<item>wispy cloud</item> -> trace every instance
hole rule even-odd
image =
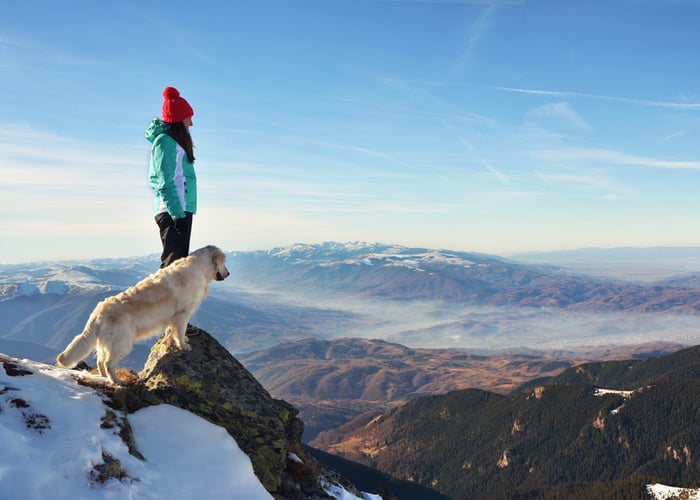
[[[605,176],[599,173],[562,173],[558,172],[553,174],[551,173],[543,173],[538,170],[534,170],[535,174],[543,181],[550,186],[556,183],[562,183],[583,185],[603,189],[610,189],[610,182]]]
[[[143,150],[125,145],[91,144],[24,126],[5,124],[0,126],[0,148],[3,152],[0,167],[4,181],[0,186],[0,209],[19,214],[44,210],[49,205],[56,211],[61,207],[81,210],[99,205],[121,203],[126,199],[144,194],[146,179],[146,157]]]
[[[638,196],[630,187],[622,185],[616,182],[608,175],[604,169],[594,168],[577,171],[569,171],[543,172],[538,169],[534,169],[534,174],[546,185],[548,189],[561,189],[563,186],[567,193],[569,188],[579,189],[580,188],[588,191],[592,190],[600,193],[601,199],[608,201],[618,201],[634,199]]]
[[[557,102],[538,107],[527,114],[528,118],[533,119],[557,126],[584,131],[590,131],[592,127],[567,103],[563,102]]]
[[[393,155],[380,151],[359,146],[351,145],[335,145],[339,149],[362,154],[363,155],[382,160],[389,163],[394,163],[399,165],[406,166],[405,162],[401,161]]]
[[[3,152],[3,159],[17,160],[26,163],[44,165],[54,165],[58,164],[95,166],[95,158],[100,156],[102,165],[120,166],[125,165],[133,165],[135,160],[143,163],[143,158],[137,158],[133,155],[143,154],[144,149],[126,145],[114,144],[110,145],[81,141],[71,137],[52,133],[25,125],[9,124],[0,124],[0,148]]]
[[[88,58],[65,51],[60,50],[58,47],[51,47],[40,44],[34,41],[30,41],[14,37],[8,37],[4,36],[0,38],[0,68],[14,68],[28,66],[62,66],[73,67],[97,65],[102,64],[102,61],[92,58]]]
[[[700,170],[700,161],[674,160],[662,159],[639,156],[611,150],[590,148],[548,148],[531,151],[531,155],[537,159],[550,162],[585,163],[592,163],[602,165],[616,165],[646,167],[668,169],[683,169]]]
[[[683,137],[687,135],[687,131],[683,130],[679,131],[678,131],[670,133],[660,138],[661,143],[662,142],[666,142],[671,141],[675,139]]]
[[[490,175],[496,179],[501,183],[507,185],[511,183],[510,177],[505,174],[499,170],[489,163],[482,161],[482,164],[490,174]]]
[[[211,57],[207,50],[192,42],[192,37],[182,35],[190,31],[189,26],[170,20],[175,18],[174,16],[168,17],[168,12],[172,13],[175,11],[158,12],[158,15],[149,15],[143,9],[129,6],[125,6],[125,11],[134,17],[141,20],[147,30],[157,33],[157,38],[167,41],[171,47],[177,47],[180,52],[200,61],[214,65],[219,65],[220,63]]]
[[[639,99],[616,96],[610,96],[568,91],[556,91],[536,89],[531,89],[495,86],[494,89],[502,91],[517,93],[546,96],[553,96],[562,98],[571,97],[577,97],[618,102],[628,104],[652,107],[659,107],[679,109],[696,109],[700,110],[700,102],[683,102],[663,101]]]
[[[499,2],[478,2],[485,6],[476,19],[468,26],[466,39],[461,53],[448,75],[448,78],[456,74],[463,73],[471,63],[479,41],[484,36],[491,24],[492,17],[498,10],[499,5],[503,5]]]

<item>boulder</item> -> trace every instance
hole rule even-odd
[[[298,417],[298,410],[285,401],[273,398],[248,370],[229,353],[220,343],[205,331],[190,327],[194,334],[187,338],[193,350],[185,351],[178,350],[167,336],[162,336],[153,346],[146,364],[135,381],[135,374],[131,374],[132,381],[126,388],[104,387],[113,407],[124,411],[126,416],[122,426],[128,429],[128,414],[150,405],[169,404],[189,411],[225,429],[236,441],[239,447],[250,457],[254,471],[265,488],[277,498],[293,498],[304,499],[329,498],[321,486],[323,468],[301,446],[303,423]]]

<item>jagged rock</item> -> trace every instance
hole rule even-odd
[[[286,467],[286,459],[289,442],[300,441],[304,424],[297,418],[298,410],[282,400],[273,399],[257,380],[220,344],[206,332],[200,331],[198,335],[188,338],[193,350],[188,352],[177,350],[164,336],[155,344],[140,376],[152,395],[161,400],[192,412],[226,429],[235,439],[243,451],[250,456],[256,474],[268,491],[275,492],[280,488],[282,473]]]
[[[103,463],[95,465],[94,470],[95,480],[103,483],[112,478],[121,479],[123,472],[121,468],[121,462],[117,459],[115,459],[103,451]]]
[[[215,424],[225,428],[251,460],[255,473],[265,488],[277,498],[314,499],[329,498],[320,486],[319,475],[322,468],[301,446],[303,423],[297,416],[299,412],[287,402],[273,398],[245,367],[238,362],[220,343],[203,330],[195,329],[197,334],[187,338],[193,350],[180,352],[164,335],[155,343],[143,370],[139,374],[139,379],[125,388],[104,387],[114,407],[131,413],[145,406],[166,403],[189,411]],[[300,457],[305,465],[301,468],[298,460],[290,460],[289,456]],[[128,417],[122,426],[128,426]]]

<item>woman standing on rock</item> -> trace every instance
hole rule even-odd
[[[166,87],[163,92],[162,119],[154,118],[145,133],[146,139],[152,143],[149,177],[150,185],[155,194],[154,211],[162,242],[161,267],[165,267],[174,261],[189,254],[189,250],[193,216],[196,212],[197,204],[197,189],[194,165],[193,143],[189,130],[192,125],[193,109],[175,87]]]

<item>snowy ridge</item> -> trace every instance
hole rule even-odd
[[[269,256],[289,260],[299,264],[313,262],[322,267],[338,265],[391,266],[402,266],[410,269],[423,271],[423,264],[440,264],[461,266],[467,268],[477,265],[474,260],[450,251],[402,247],[404,246],[356,242],[343,244],[331,242],[320,244],[296,244],[284,247],[278,247],[267,252]]]
[[[128,416],[138,450],[146,459],[141,460],[130,454],[127,446],[120,437],[118,427],[106,425],[105,417],[110,409],[97,391],[75,381],[71,371],[27,360],[0,355],[0,416],[0,439],[3,449],[0,459],[0,498],[21,498],[25,500],[90,498],[98,499],[146,498],[155,500],[209,498],[259,500],[272,498],[255,475],[249,458],[225,430],[185,410],[169,405],[161,405],[144,408]],[[115,459],[121,461],[121,478],[100,479],[96,466]],[[325,489],[333,499],[358,500],[356,496],[329,480]],[[378,495],[364,494],[361,500],[382,500]]]
[[[111,291],[115,289],[112,285],[104,283],[81,281],[70,281],[70,276],[68,280],[52,279],[41,280],[36,282],[26,281],[13,284],[6,284],[0,285],[0,300],[3,300],[19,296],[31,296],[39,294],[90,294]]]
[[[88,261],[83,263],[69,262],[59,262],[48,264],[33,264],[6,266],[0,266],[0,301],[21,296],[31,296],[41,294],[93,294],[114,291],[120,291],[135,283],[157,269],[157,262],[150,257],[129,259],[107,259]]]

